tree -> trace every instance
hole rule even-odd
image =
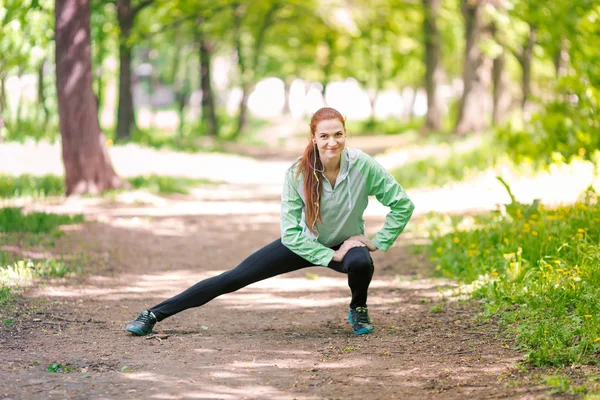
[[[131,31],[134,25],[135,19],[141,10],[153,3],[153,0],[141,0],[133,7],[131,0],[116,0],[118,18],[120,30],[119,55],[119,93],[116,135],[118,139],[126,139],[130,138],[132,129],[136,126],[132,92],[132,46],[130,42]]]
[[[125,183],[114,172],[97,118],[97,106],[92,87],[92,77],[90,43],[90,7],[89,0],[55,0],[55,39],[56,79],[60,127],[62,140],[62,155],[65,172],[65,186],[67,195],[89,193],[95,194],[108,189],[124,187]]]
[[[442,115],[442,101],[439,90],[444,78],[444,74],[441,62],[441,35],[437,25],[437,21],[441,0],[423,0],[424,14],[424,19],[423,23],[425,40],[425,58],[426,70],[425,79],[427,95],[427,106],[428,106],[425,124],[425,129],[435,131],[441,129]]]
[[[486,125],[485,102],[482,100],[486,97],[489,80],[489,63],[479,47],[479,43],[482,38],[483,15],[485,0],[461,0],[461,9],[465,23],[466,44],[463,71],[463,92],[459,107],[459,116],[455,128],[455,133],[460,135],[483,129]]]

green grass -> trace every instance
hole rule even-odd
[[[0,232],[13,233],[40,233],[53,234],[60,225],[80,223],[84,221],[83,215],[61,215],[42,212],[33,212],[24,214],[21,208],[5,207],[7,208],[0,208]]]
[[[464,281],[462,290],[482,299],[486,316],[496,316],[508,332],[516,336],[519,348],[526,350],[528,362],[536,366],[583,364],[600,364],[600,231],[600,207],[598,195],[589,190],[581,201],[571,206],[548,208],[536,203],[529,205],[514,202],[506,206],[506,213],[497,212],[473,217],[431,218],[431,258],[439,275]]]
[[[6,286],[0,286],[0,306],[1,306],[5,307],[8,303],[12,301],[14,297],[13,298],[12,290],[10,287]]]
[[[57,196],[64,194],[64,178],[59,176],[54,175],[34,176],[26,174],[18,176],[12,176],[0,174],[0,198],[10,198],[28,196],[36,197]]]
[[[396,118],[390,118],[386,119],[373,121],[369,119],[357,121],[346,121],[346,127],[349,133],[354,136],[387,135],[392,135],[403,134],[409,132],[417,132],[423,126],[424,120],[423,118],[414,118],[410,121],[406,121]]]
[[[65,193],[64,186],[64,178],[56,175],[35,176],[29,175],[12,176],[0,174],[0,198],[15,198],[27,196],[37,197],[54,196],[61,196]],[[203,185],[214,184],[217,182],[204,179],[196,179],[180,177],[162,176],[153,174],[146,176],[138,176],[127,179],[134,189],[141,189],[160,194],[171,194],[176,193],[183,194],[187,194],[191,188]]]
[[[61,237],[63,232],[59,229],[60,225],[82,223],[85,218],[81,215],[61,215],[39,212],[25,213],[19,208],[0,208],[0,244],[15,248],[9,251],[0,247],[0,319],[5,319],[4,328],[11,329],[16,315],[20,314],[15,289],[18,285],[26,284],[39,277],[60,278],[72,276],[80,272],[83,263],[78,259],[70,257],[66,258],[24,259],[20,252],[24,249],[33,249],[37,251],[54,247],[57,238]]]
[[[448,157],[431,156],[409,162],[391,171],[392,175],[406,188],[431,187],[438,187],[453,182],[460,182],[472,177],[490,168],[494,168],[501,164],[513,169],[517,168],[504,153],[502,146],[491,139],[484,139],[479,147],[465,151],[458,151],[456,145],[451,145]]]
[[[133,188],[146,190],[160,194],[171,194],[175,193],[182,194],[188,194],[190,189],[198,186],[215,184],[215,182],[205,179],[196,179],[180,177],[161,176],[153,174],[148,176],[139,176],[127,179]]]

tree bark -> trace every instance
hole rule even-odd
[[[536,28],[532,25],[530,25],[530,29],[526,44],[523,49],[523,51],[519,59],[522,69],[522,107],[523,111],[526,111],[527,104],[529,99],[531,95],[531,69],[533,58],[533,48],[536,42]]]
[[[38,71],[38,101],[41,108],[43,112],[43,119],[44,127],[48,122],[50,117],[48,108],[46,104],[45,88],[44,69],[46,62],[46,58],[44,58],[40,64]]]
[[[131,66],[132,58],[132,50],[128,41],[133,24],[135,15],[131,5],[131,0],[117,0],[117,12],[120,29],[119,46],[119,95],[117,117],[116,138],[122,140],[126,140],[131,138],[131,131],[136,127],[135,114],[133,102],[132,87],[132,70]]]
[[[482,16],[484,0],[462,0],[461,9],[465,22],[466,43],[464,64],[463,71],[463,92],[459,107],[459,114],[455,129],[455,133],[460,135],[475,131],[479,131],[487,126],[485,115],[485,103],[483,100],[487,94],[486,87],[489,80],[488,67],[484,61],[484,56],[478,46],[481,37],[482,27]]]
[[[55,9],[55,42],[56,78],[59,118],[62,142],[62,155],[65,172],[65,186],[67,195],[88,193],[96,194],[105,190],[127,186],[114,172],[105,143],[105,138],[99,127],[96,103],[92,87],[92,77],[90,43],[90,7],[89,0],[56,0]]]
[[[567,66],[569,61],[568,44],[568,40],[562,37],[559,46],[553,58],[554,60],[555,69],[556,77],[559,78],[567,74]]]
[[[505,67],[505,52],[503,51],[493,62],[493,110],[492,121],[495,126],[502,124],[507,118],[511,102],[511,98],[509,88],[509,79]]]
[[[238,55],[238,65],[240,69],[242,92],[242,100],[240,101],[237,131],[234,136],[238,136],[245,131],[247,123],[247,115],[248,99],[250,94],[254,88],[260,58],[264,45],[265,38],[267,30],[272,24],[276,11],[283,5],[276,3],[271,5],[267,11],[256,35],[253,50],[253,55],[248,66],[242,52],[241,38],[240,36],[241,32],[242,18],[245,9],[243,5],[239,5],[235,11],[234,16],[234,24],[236,48]]]
[[[284,103],[282,111],[283,115],[287,115],[291,114],[290,99],[291,81],[290,83],[289,79],[285,79],[284,82]]]
[[[239,109],[238,122],[238,126],[236,134],[233,136],[238,136],[244,131],[247,123],[248,99],[252,88],[246,85],[242,86],[242,97],[240,101]]]
[[[441,35],[437,26],[437,22],[441,0],[423,0],[424,12],[425,59],[426,61],[426,77],[425,75],[427,98],[427,106],[428,106],[425,124],[425,129],[429,131],[437,131],[441,129],[442,117],[442,101],[439,88],[443,81],[444,75],[441,59]]]
[[[511,102],[511,97],[509,89],[509,78],[505,66],[505,56],[506,52],[502,44],[502,52],[494,59],[492,69],[493,95],[493,108],[492,121],[495,126],[502,124],[507,118]],[[491,27],[493,36],[497,36],[497,28],[493,23]]]
[[[16,115],[16,123],[17,129],[19,129],[22,121],[23,98],[24,92],[22,84],[22,82],[23,70],[21,66],[18,71],[19,89],[19,96],[17,104]]]
[[[202,121],[207,130],[207,135],[214,137],[218,137],[219,133],[219,129],[215,106],[214,95],[211,79],[211,58],[212,48],[211,44],[207,42],[200,27],[197,31],[197,39],[199,47],[200,69],[200,77],[202,96],[201,102],[202,112]]]

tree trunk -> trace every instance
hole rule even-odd
[[[493,110],[492,121],[495,126],[502,124],[507,118],[511,102],[511,98],[509,88],[509,79],[505,67],[505,53],[503,49],[501,54],[493,60]]]
[[[62,141],[62,155],[65,171],[65,186],[67,195],[88,193],[95,194],[110,189],[127,186],[114,172],[105,143],[105,139],[98,124],[96,104],[92,87],[92,76],[90,46],[90,7],[89,0],[56,0],[55,11],[55,41],[56,79],[59,117]]]
[[[132,72],[131,68],[132,56],[132,50],[128,41],[133,24],[135,15],[131,5],[131,0],[117,0],[117,10],[119,25],[121,30],[119,40],[119,92],[116,135],[117,139],[126,140],[131,138],[131,132],[136,126],[132,90]]]
[[[40,64],[38,71],[38,101],[41,108],[43,112],[43,119],[44,127],[48,122],[50,117],[48,108],[46,104],[45,90],[44,69],[46,62],[46,58],[44,58]]]
[[[240,36],[243,12],[245,12],[245,6],[238,6],[234,15],[234,27],[236,48],[238,55],[238,64],[240,68],[242,91],[243,93],[239,108],[238,126],[235,136],[242,134],[245,130],[247,122],[247,111],[248,99],[250,94],[254,88],[256,76],[258,76],[259,63],[263,48],[267,30],[272,25],[276,11],[284,5],[277,3],[273,3],[266,12],[263,20],[257,32],[249,65],[246,65],[244,57],[242,53],[241,37]]]
[[[248,99],[251,92],[251,88],[245,85],[242,88],[242,97],[240,101],[239,110],[238,121],[237,132],[234,136],[241,134],[244,130],[247,122]]]
[[[23,105],[24,90],[22,82],[23,72],[23,68],[21,67],[18,72],[19,88],[19,96],[17,104],[16,115],[16,123],[17,129],[19,129],[22,121]]]
[[[2,75],[0,75],[0,132],[2,131],[5,126],[4,114],[6,109],[6,105],[5,86],[5,77]],[[1,144],[3,140],[3,136],[0,136],[0,142]]]
[[[488,80],[488,68],[484,60],[484,56],[477,45],[481,38],[482,26],[483,0],[462,0],[461,9],[465,22],[466,43],[464,64],[463,71],[463,92],[459,107],[459,114],[455,129],[455,133],[459,135],[474,131],[478,131],[486,127],[485,108],[485,102],[483,101],[487,93],[486,88]]]
[[[525,113],[528,101],[530,97],[531,93],[531,69],[533,57],[533,48],[535,44],[536,40],[536,29],[534,26],[530,26],[530,30],[525,47],[523,48],[523,52],[519,59],[522,69],[522,108]]]
[[[437,131],[441,129],[442,117],[442,100],[439,88],[442,83],[444,78],[444,74],[441,61],[441,35],[437,26],[437,22],[440,5],[440,0],[423,0],[424,10],[424,33],[425,39],[426,79],[427,103],[427,112],[425,124],[425,129],[429,131]]]
[[[502,51],[493,61],[492,71],[493,93],[493,108],[492,121],[495,126],[502,124],[507,118],[511,102],[511,97],[509,87],[509,78],[505,66],[505,56],[506,52],[504,47],[501,43],[502,47]],[[491,26],[492,35],[496,38],[498,34],[496,25],[492,23]],[[501,42],[498,38],[497,42]]]
[[[369,126],[374,127],[375,127],[377,120],[375,110],[377,98],[379,94],[379,91],[376,87],[369,95],[369,100],[371,109],[371,113],[370,117]]]
[[[559,78],[567,74],[567,66],[569,61],[568,44],[568,40],[562,37],[559,47],[556,52],[553,58],[555,67],[556,77]]]
[[[203,33],[199,27],[197,33],[197,39],[199,47],[200,65],[200,77],[202,96],[201,102],[202,112],[202,118],[203,124],[206,128],[207,134],[212,137],[218,137],[219,130],[215,107],[214,94],[212,87],[211,76],[211,58],[212,46],[206,41]]]
[[[283,115],[287,115],[291,114],[290,99],[290,94],[291,84],[289,80],[285,78],[284,83],[284,103],[282,111]]]
[[[3,115],[7,107],[6,93],[5,84],[6,77],[2,74],[0,77],[0,115]]]

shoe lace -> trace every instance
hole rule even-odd
[[[137,321],[141,322],[145,324],[151,321],[151,316],[150,312],[143,312],[139,314],[135,321]]]
[[[368,313],[367,309],[362,307],[357,307],[356,309],[357,321],[358,323],[363,324],[370,324],[371,322]]]

